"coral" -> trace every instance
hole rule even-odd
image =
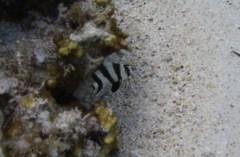
[[[0,112],[0,142],[2,138],[2,131],[1,130],[3,122],[3,115],[1,109]]]
[[[96,118],[91,114],[83,115],[81,111],[77,108],[68,110],[64,110],[57,106],[55,101],[43,96],[39,95],[34,96],[30,93],[25,96],[26,102],[27,103],[34,101],[35,105],[30,108],[23,107],[20,105],[14,110],[18,111],[10,121],[7,128],[5,128],[5,138],[10,140],[12,144],[9,145],[9,142],[2,142],[2,149],[6,152],[8,156],[30,156],[35,154],[37,156],[58,156],[61,154],[67,154],[67,152],[72,151],[71,155],[82,152],[79,150],[84,150],[84,147],[88,145],[88,137],[99,133],[99,138],[104,134],[105,130],[98,122]],[[97,147],[101,148],[101,146],[97,144],[93,144]],[[33,97],[37,97],[34,100]],[[31,132],[27,131],[31,129]],[[25,132],[29,132],[26,135]]]
[[[0,149],[0,155],[1,157],[5,157],[5,154],[4,156],[1,146]]]
[[[1,109],[0,112],[0,129],[3,123],[3,115]]]
[[[52,79],[48,79],[46,82],[46,87],[51,89],[55,87],[56,87],[57,83],[56,79],[51,78]]]
[[[97,28],[95,24],[91,22],[88,23],[87,23],[83,26],[82,31],[75,32],[71,34],[70,35],[70,39],[74,41],[79,43],[90,42],[94,42],[102,38],[107,36],[109,34],[101,29]]]
[[[76,27],[81,27],[83,26],[85,21],[87,20],[88,16],[87,12],[85,12],[81,11],[81,10],[78,5],[74,4],[76,5],[72,5],[70,9],[67,13],[66,18],[64,18],[68,21],[66,21],[69,26],[73,29],[78,28]]]
[[[104,58],[115,52],[128,48],[126,40],[127,34],[118,27],[116,21],[112,16],[115,9],[111,0],[95,0],[83,1],[61,0],[39,1],[25,0],[21,1],[11,0],[0,1],[0,38],[0,63],[1,67],[0,74],[0,136],[2,133],[0,152],[0,156],[4,156],[11,157],[16,156],[37,157],[44,156],[57,157],[55,156],[78,157],[105,157],[109,156],[112,151],[119,149],[119,144],[117,140],[118,132],[116,117],[106,102],[100,101],[93,103],[101,98],[91,95],[90,97],[87,92],[90,86],[86,85],[78,91],[87,100],[88,110],[84,109],[84,102],[78,100],[74,97],[74,93],[80,84],[90,81],[89,77],[94,69],[102,62]],[[57,8],[59,12],[57,15]]]
[[[104,102],[100,102],[94,105],[96,106],[93,111],[93,112],[96,116],[102,126],[108,131],[116,124],[116,117],[115,117],[110,109],[108,109],[106,105],[108,105]]]
[[[57,51],[59,55],[64,57],[65,55],[65,57],[70,55],[75,57],[80,58],[84,55],[84,51],[82,47],[76,42],[74,40],[64,39],[63,40],[63,36],[58,34],[59,35],[55,35],[53,39],[53,42],[57,45],[58,49]]]
[[[116,51],[118,51],[122,49],[123,48],[128,48],[128,44],[127,43],[124,39],[120,38],[117,38],[115,35],[111,34],[107,37],[103,38],[103,43],[105,47],[106,45],[106,47],[114,49]]]
[[[0,75],[0,82],[1,82],[0,87],[0,93],[1,95],[7,93],[11,93],[11,90],[17,86],[17,82],[15,78],[11,77],[11,78],[4,76],[1,77]],[[0,73],[1,76],[2,73]]]
[[[117,123],[117,119],[115,115],[113,114],[112,110],[107,107],[107,103],[102,101],[96,103],[94,108],[92,112],[93,112],[93,115],[95,115],[102,127],[106,129],[107,130],[107,134],[102,139],[104,144],[102,148],[101,155],[99,156],[108,156],[109,153],[113,150],[117,150],[119,146],[119,144],[117,140],[118,130],[116,125]]]
[[[111,0],[96,0],[96,4],[100,6],[106,6],[110,4],[111,2]]]
[[[77,42],[70,40],[62,40],[57,43],[57,44],[59,48],[58,50],[58,54],[62,56],[66,56],[73,55],[78,58],[80,58],[84,55],[84,51],[82,47],[80,46],[79,45]]]
[[[28,108],[34,107],[36,104],[36,100],[34,99],[36,99],[33,93],[28,93],[30,94],[21,97],[20,99],[20,103],[23,107]]]

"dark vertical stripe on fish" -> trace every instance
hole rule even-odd
[[[98,78],[98,77],[94,72],[92,75],[93,80],[98,84],[97,94],[102,88],[103,86],[103,84],[100,78]]]
[[[120,64],[113,64],[113,66],[114,70],[117,75],[118,79],[118,81],[122,79],[120,69]]]
[[[102,65],[99,69],[100,71],[103,75],[105,77],[113,84],[115,82],[110,73],[109,72],[109,71],[105,65]]]

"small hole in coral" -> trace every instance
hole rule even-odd
[[[106,22],[104,21],[100,23],[99,26],[103,28],[106,27]]]
[[[39,134],[39,136],[43,139],[47,139],[49,136],[49,134],[45,132],[41,131]]]
[[[63,105],[70,105],[73,103],[78,102],[77,98],[74,97],[73,94],[76,89],[78,86],[79,82],[81,79],[81,74],[79,74],[78,70],[76,70],[64,77],[65,76],[63,76],[57,80],[57,83],[55,87],[51,89],[50,90],[52,96],[58,104]]]
[[[64,88],[58,87],[54,89],[51,91],[51,93],[56,102],[61,105],[68,104],[72,102],[76,101],[76,98],[72,96],[74,95],[72,93],[68,93]]]

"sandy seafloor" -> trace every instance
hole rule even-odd
[[[230,51],[235,51],[240,52],[240,0],[220,0],[216,1],[212,0],[145,0],[116,0],[115,4],[117,7],[116,16],[121,27],[130,33],[129,41],[132,46],[132,53],[126,53],[123,59],[134,67],[134,73],[132,78],[128,83],[123,85],[119,91],[108,98],[112,103],[112,107],[117,114],[121,131],[122,148],[119,156],[126,157],[226,157],[240,157],[240,57]]]

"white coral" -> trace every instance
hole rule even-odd
[[[64,133],[73,133],[71,132],[75,131],[79,132],[83,134],[87,131],[86,130],[84,126],[84,121],[82,119],[82,113],[77,109],[72,109],[74,110],[66,111],[59,113],[57,117],[55,122],[54,123],[55,127]]]
[[[14,144],[14,148],[15,148],[21,152],[24,152],[28,150],[30,146],[30,144],[28,143],[29,142],[24,139],[21,139],[17,140]]]
[[[15,78],[9,78],[5,76],[3,75],[5,74],[0,73],[0,94],[2,94],[9,93],[11,89],[17,86],[17,82]]]
[[[99,39],[103,37],[107,37],[108,35],[108,33],[104,31],[103,30],[96,27],[96,25],[91,22],[87,22],[89,23],[86,23],[82,29],[82,31],[81,32],[77,32],[70,34],[70,39],[77,42],[89,41]]]
[[[98,144],[93,142],[94,141],[88,140],[87,139],[86,144],[84,151],[84,156],[86,156],[97,157],[99,153],[101,148]]]
[[[38,115],[37,122],[41,124],[42,126],[42,130],[44,133],[48,133],[51,128],[50,115],[49,111],[42,111],[44,112],[40,112]]]

